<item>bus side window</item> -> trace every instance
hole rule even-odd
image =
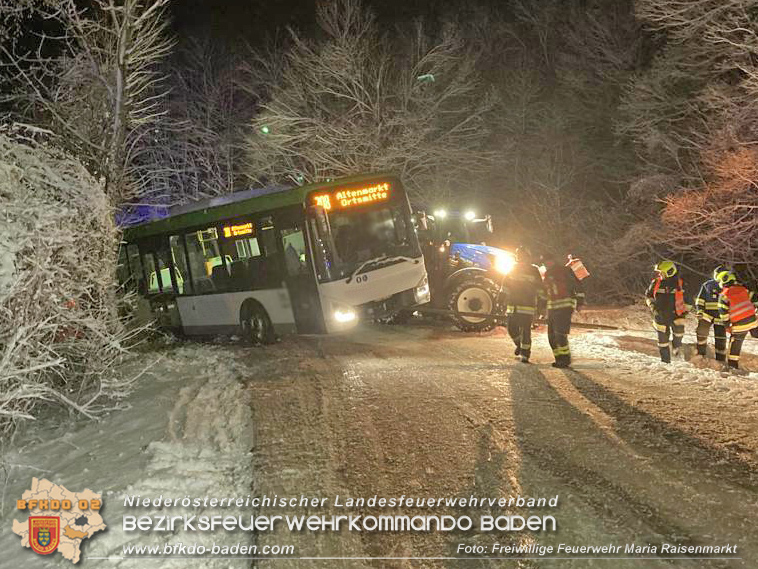
[[[241,219],[222,226],[221,233],[224,237],[221,241],[221,250],[227,262],[229,271],[228,290],[237,292],[251,290],[257,290],[266,288],[267,269],[266,260],[259,242],[255,225],[252,221]]]
[[[282,277],[279,265],[279,261],[276,232],[272,216],[266,216],[259,219],[257,223],[258,233],[258,242],[265,257],[265,279],[262,288],[279,288],[282,284]]]
[[[142,295],[146,292],[146,288],[144,284],[144,274],[142,268],[141,260],[137,244],[132,243],[126,247],[129,264],[130,274],[129,281],[126,288],[139,291]]]
[[[218,240],[218,233],[215,226],[207,229],[194,231],[185,235],[185,240],[189,263],[188,271],[191,276],[193,293],[200,294],[218,292],[223,292],[226,281],[223,274],[225,270],[226,261],[221,255]]]
[[[182,293],[183,289],[183,277],[180,270],[174,270],[173,281],[171,270],[171,251],[164,241],[159,248],[155,251],[155,257],[158,264],[158,272],[155,276],[161,292],[175,292],[174,282],[176,282],[176,292]]]
[[[122,289],[126,290],[133,283],[129,283],[131,275],[129,268],[127,256],[126,243],[121,241],[119,248],[117,270],[117,279],[119,284]]]
[[[294,276],[308,272],[307,264],[305,240],[303,230],[297,226],[292,228],[282,229],[281,234],[282,243],[284,252],[285,264],[287,271],[290,276]]]
[[[142,255],[142,261],[147,277],[147,286],[145,292],[148,294],[155,294],[159,293],[161,289],[160,287],[155,256],[153,252],[147,252]]]
[[[192,291],[192,284],[189,278],[189,272],[187,268],[187,258],[185,253],[184,240],[182,235],[173,235],[169,237],[170,248],[173,262],[175,278],[177,282],[178,294],[190,294]]]

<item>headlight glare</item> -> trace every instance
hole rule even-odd
[[[515,258],[512,253],[504,252],[501,253],[497,254],[496,253],[494,266],[496,271],[502,275],[506,275],[510,273],[516,263]]]
[[[357,315],[355,311],[351,308],[347,307],[342,307],[336,309],[333,314],[335,321],[342,323],[346,323],[351,322],[357,319]]]

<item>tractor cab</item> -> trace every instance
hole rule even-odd
[[[458,327],[467,331],[480,331],[490,329],[495,326],[500,315],[500,300],[503,278],[513,266],[514,258],[511,252],[488,245],[491,240],[493,228],[490,215],[478,216],[472,211],[461,212],[436,209],[431,214],[424,211],[416,211],[414,217],[428,272],[431,296],[431,308],[448,312]]]
[[[487,215],[478,217],[474,211],[460,212],[449,212],[443,209],[437,209],[432,215],[422,211],[416,213],[416,222],[420,237],[441,245],[447,243],[452,244],[456,243],[485,244],[491,239],[493,229],[491,217]]]

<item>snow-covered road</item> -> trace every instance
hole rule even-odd
[[[559,567],[758,567],[754,525],[758,494],[758,372],[734,377],[693,358],[691,347],[681,360],[666,367],[657,360],[654,336],[627,319],[617,322],[635,330],[577,332],[572,337],[574,370],[555,370],[544,333],[536,333],[534,364],[522,365],[512,357],[512,345],[501,329],[485,336],[465,335],[449,329],[419,325],[400,327],[373,326],[343,337],[292,337],[266,349],[186,343],[168,350],[135,392],[131,409],[113,413],[100,423],[67,422],[54,429],[42,424],[28,431],[19,450],[5,456],[12,467],[5,493],[2,529],[3,567],[58,567],[69,563],[57,556],[46,559],[21,549],[9,529],[13,501],[36,475],[78,490],[88,488],[105,493],[108,531],[85,545],[83,567],[463,567],[444,560],[366,559],[361,558],[455,557],[458,543],[490,546],[494,541],[543,544],[737,544],[741,560],[665,561],[659,551],[646,561],[562,560]],[[121,559],[124,545],[162,543],[185,536],[121,531],[124,496],[261,496],[266,495],[332,497],[407,496],[560,496],[559,532],[510,534],[270,532],[213,535],[213,542],[237,543],[243,538],[257,545],[295,545],[295,556],[353,558],[338,560]],[[527,560],[510,562],[481,560],[465,567],[556,567],[556,561]],[[330,513],[314,507],[230,513]],[[516,507],[475,512],[501,515],[525,513]],[[758,357],[748,353],[745,366],[758,371]],[[382,514],[365,507],[334,513]],[[582,319],[614,319],[613,315],[589,312]],[[422,514],[462,513],[442,506]],[[202,506],[191,513],[217,513]]]
[[[573,335],[576,364],[573,370],[554,369],[544,333],[537,333],[535,365],[517,364],[502,329],[483,338],[419,325],[394,328],[376,328],[349,338],[301,338],[269,350],[268,374],[250,380],[256,432],[256,477],[261,493],[361,496],[561,496],[558,533],[480,535],[363,533],[361,541],[330,540],[328,535],[310,536],[297,546],[303,554],[319,556],[427,557],[456,556],[458,543],[491,546],[493,541],[549,544],[674,543],[686,545],[736,543],[744,560],[676,561],[665,560],[483,561],[473,566],[572,567],[752,567],[758,564],[754,527],[758,474],[757,375],[734,377],[684,361],[666,367],[658,362],[652,333],[594,332]],[[463,567],[448,560],[385,560],[373,564],[377,567]],[[322,567],[359,567],[365,562],[355,560],[308,565]],[[292,536],[274,533],[259,536],[259,543],[280,543]],[[279,560],[262,562],[260,566],[285,567],[300,565]],[[442,508],[423,513],[456,513]],[[358,513],[377,514],[377,510],[362,508]],[[509,513],[494,507],[492,515]]]

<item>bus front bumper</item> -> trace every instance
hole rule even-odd
[[[422,285],[399,292],[386,299],[365,304],[359,307],[359,313],[364,320],[374,320],[389,317],[402,311],[412,309],[427,303],[430,301],[430,297],[428,283],[424,282]]]

